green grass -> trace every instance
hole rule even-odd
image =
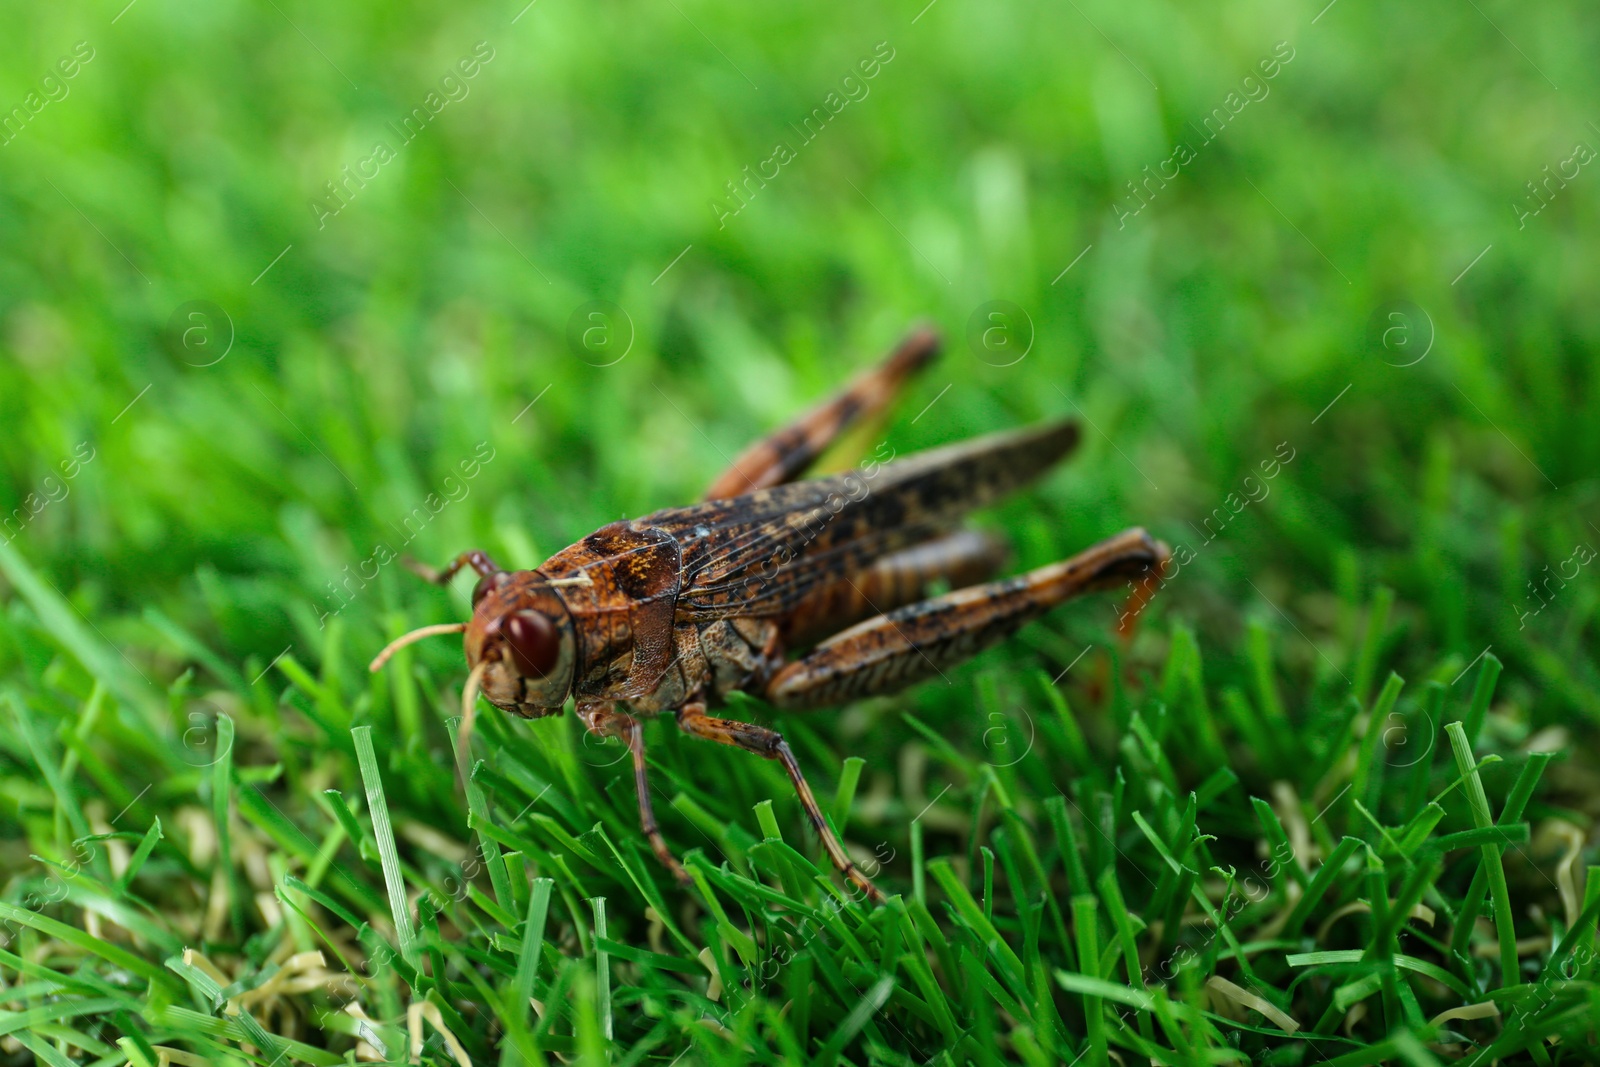
[[[1600,181],[1588,164],[1525,220],[1526,184],[1598,142],[1593,23],[1572,7],[1240,3],[1198,13],[1161,3],[871,5],[846,11],[719,3],[348,8],[140,3],[18,9],[0,46],[0,116],[85,40],[94,54],[0,151],[0,1064],[337,1063],[358,1055],[433,1063],[1178,1064],[1585,1063],[1597,1057],[1600,584],[1583,554],[1600,539],[1595,233]],[[628,762],[563,719],[525,724],[480,707],[464,790],[455,776],[462,654],[447,638],[405,650],[376,677],[364,664],[403,629],[465,616],[467,589],[430,590],[391,562],[402,551],[436,564],[471,546],[526,567],[614,518],[689,500],[749,440],[834,388],[923,318],[942,327],[948,350],[888,420],[838,449],[835,466],[1067,414],[1086,422],[1082,452],[1036,488],[980,516],[1035,567],[1137,522],[1187,552],[1127,645],[1112,636],[1122,601],[1107,595],[1060,611],[943,679],[836,711],[784,715],[747,700],[730,709],[783,730],[844,838],[893,899],[873,910],[845,896],[775,765],[648,727],[657,814],[696,885],[676,887],[640,839]],[[391,131],[482,40],[494,53],[409,144]],[[571,343],[590,301],[620,305],[632,326],[626,358]],[[809,144],[792,129],[874,55],[878,71]],[[1024,311],[1025,358],[974,342],[996,299]],[[383,140],[396,152],[334,215],[324,187]],[[1278,71],[1208,144],[1195,129],[1273,55]],[[1136,215],[1127,188],[1182,141],[1197,151]],[[782,139],[796,155],[734,215],[725,183],[769,160]]]

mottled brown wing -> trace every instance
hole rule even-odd
[[[962,515],[1006,495],[1044,472],[1074,448],[1079,436],[1075,423],[1060,422],[1020,431],[996,434],[881,464],[869,463],[847,474],[777,486],[735,498],[654,513],[631,522],[635,528],[658,528],[675,537],[683,554],[677,605],[679,618],[704,619],[782,615],[818,584],[859,572],[885,553],[927,539],[952,526]]]

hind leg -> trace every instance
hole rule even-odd
[[[857,421],[883,410],[894,398],[912,374],[928,363],[937,353],[939,340],[931,330],[924,329],[911,333],[882,364],[857,378],[846,390],[777,431],[749,446],[706,491],[704,500],[726,499],[791,481],[798,477],[836,438]]]
[[[961,530],[885,556],[864,571],[822,586],[805,596],[782,620],[781,639],[786,648],[804,648],[867,617],[884,613],[925,598],[928,584],[941,578],[957,589],[986,580],[1003,566],[1009,555],[1009,546],[1001,538],[981,531]]]
[[[1136,528],[1110,538],[1071,558],[1016,577],[962,589],[871,618],[821,643],[812,652],[780,669],[768,682],[764,696],[772,705],[785,708],[821,706],[894,691],[960,663],[1059,604],[1083,594],[1158,575],[1170,555],[1165,545]]]

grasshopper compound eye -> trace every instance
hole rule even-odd
[[[523,675],[542,678],[555,666],[560,654],[560,639],[555,626],[543,613],[536,611],[522,611],[510,616],[502,631],[516,666]]]

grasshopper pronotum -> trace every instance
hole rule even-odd
[[[430,581],[445,584],[464,566],[479,574],[470,621],[422,627],[392,642],[371,664],[376,671],[398,647],[431,634],[463,632],[469,673],[464,696],[464,730],[480,691],[494,706],[530,719],[560,714],[570,694],[582,724],[596,736],[621,738],[631,751],[643,830],[661,861],[682,883],[688,877],[660,834],[652,811],[641,719],[671,712],[682,731],[781,761],[833,864],[874,901],[882,895],[850,859],[828,824],[784,738],[765,726],[707,715],[707,706],[740,689],[783,709],[823,706],[896,690],[976,654],[1051,608],[1086,592],[1159,576],[1168,548],[1135,527],[1065,560],[1007,579],[984,582],[1005,562],[1005,544],[992,536],[958,528],[961,517],[1034,479],[1070,452],[1079,439],[1076,424],[1064,421],[988,436],[824,479],[795,480],[849,425],[884,408],[912,374],[936,355],[938,338],[926,329],[912,334],[881,364],[833,398],[746,450],[710,487],[703,502],[605,526],[531,570],[507,571],[478,551],[463,553],[443,569],[416,568]],[[925,599],[925,585],[944,580],[955,591]]]

